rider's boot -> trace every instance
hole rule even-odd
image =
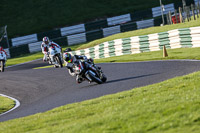
[[[47,60],[44,56],[43,61],[44,62],[48,61]]]
[[[49,59],[48,61],[51,66],[53,63],[50,59]]]
[[[99,69],[100,71],[101,67],[95,65],[95,67]]]
[[[56,64],[55,63],[54,59],[51,55],[49,59],[49,64],[53,64],[58,65]]]
[[[83,81],[81,77],[78,75],[76,77],[76,81],[77,83],[81,83]]]

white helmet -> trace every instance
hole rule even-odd
[[[49,44],[49,38],[45,36],[43,39],[43,41],[45,44]]]

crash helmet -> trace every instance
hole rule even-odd
[[[64,60],[69,63],[73,62],[72,61],[72,57],[70,53],[65,53],[64,56]]]
[[[49,44],[49,39],[46,35],[43,39],[43,41],[45,44]]]
[[[89,58],[88,60],[92,63],[94,63],[94,62],[93,58]]]

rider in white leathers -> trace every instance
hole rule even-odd
[[[1,52],[5,53],[5,57],[2,57],[5,59],[4,64],[5,65],[7,58],[6,56],[8,56],[6,52],[3,48],[3,47],[0,46],[0,54]]]
[[[41,45],[42,53],[44,54],[43,61],[46,62],[47,61],[47,57],[49,54],[49,47],[56,47],[61,49],[61,47],[59,45],[52,41],[50,41],[48,37],[44,37],[43,40],[42,44]],[[52,63],[53,59],[51,59],[50,63]]]
[[[4,48],[0,46],[0,51],[4,52],[7,56],[7,54],[6,51],[3,49]]]

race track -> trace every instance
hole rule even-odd
[[[15,98],[20,101],[21,106],[11,112],[0,117],[0,121],[5,121],[11,119],[22,117],[37,113],[42,112],[64,105],[71,103],[78,102],[118,92],[132,89],[138,87],[160,82],[174,77],[188,74],[200,70],[200,61],[186,61],[188,60],[180,61],[162,61],[144,62],[122,63],[111,63],[99,64],[102,68],[108,79],[107,83],[99,85],[98,84],[85,82],[78,84],[75,81],[75,77],[71,77],[66,69],[67,68],[55,68],[39,69],[35,70],[31,68],[47,65],[40,60],[33,62],[13,67],[7,68],[4,73],[0,73],[0,94],[4,94]]]

